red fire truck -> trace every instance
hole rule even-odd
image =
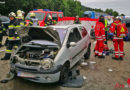
[[[26,17],[25,20],[26,18],[26,23],[28,24],[29,23],[30,13],[35,13],[36,15],[36,19],[37,17],[39,21],[38,21],[40,26],[44,26],[45,24],[46,19],[47,20],[49,15],[51,15],[53,20],[54,21],[58,21],[58,18],[63,18],[63,12],[59,11],[60,12],[56,11],[51,11],[48,9],[34,9],[34,10],[29,12]]]

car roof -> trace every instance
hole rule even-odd
[[[47,27],[57,28],[61,28],[66,29],[72,27],[84,26],[80,24],[74,24],[70,25],[55,25],[40,27],[42,26],[34,26],[36,27],[32,26],[30,27],[33,27],[36,28],[34,27],[39,28],[43,28],[43,29]]]
[[[54,25],[49,27],[58,28],[65,28],[63,29],[73,27],[83,26],[80,24],[74,24],[70,25]]]

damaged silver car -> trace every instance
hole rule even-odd
[[[30,27],[29,30],[28,35],[30,36],[31,40],[27,43],[25,43],[18,48],[18,49],[13,56],[12,54],[11,61],[11,71],[15,72],[17,77],[21,77],[28,80],[41,83],[53,83],[58,81],[63,82],[65,82],[68,78],[69,75],[68,75],[72,67],[82,59],[80,58],[86,57],[84,58],[88,59],[90,55],[90,46],[91,48],[90,36],[84,26],[80,25],[69,25],[67,26],[60,26],[40,27]]]

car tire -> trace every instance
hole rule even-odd
[[[86,53],[84,54],[84,58],[87,59],[91,58],[90,57],[91,51],[91,45],[90,43]]]
[[[64,83],[68,80],[69,76],[70,69],[69,68],[69,64],[67,63],[65,63],[62,68],[60,73],[60,77],[59,81],[60,83]]]

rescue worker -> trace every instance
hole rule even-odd
[[[39,24],[38,23],[38,19],[36,17],[35,13],[30,13],[30,17],[29,26],[38,26]]]
[[[124,54],[124,46],[123,37],[125,37],[128,32],[126,25],[121,23],[121,20],[118,18],[116,18],[114,22],[112,24],[110,28],[111,32],[114,34],[113,38],[113,42],[114,46],[115,56],[111,58],[113,59],[118,60],[123,60]]]
[[[23,26],[25,26],[25,21],[23,19],[23,15],[21,14],[20,13],[17,17],[17,19],[20,25],[20,27]]]
[[[95,50],[95,57],[98,56],[100,58],[104,58],[105,56],[103,54],[104,45],[104,41],[106,41],[105,32],[105,24],[104,26],[105,21],[103,16],[102,15],[99,17],[99,21],[96,23],[95,30],[96,43]]]
[[[75,21],[74,19],[74,24],[81,24],[80,19],[79,21],[79,16],[76,16]]]
[[[8,43],[7,44],[5,56],[2,58],[0,59],[2,60],[6,60],[10,59],[13,47],[13,46],[17,45],[18,46],[21,44],[18,42],[20,39],[16,31],[16,27],[18,26],[19,28],[18,24],[19,26],[18,19],[17,21],[16,16],[14,12],[10,12],[12,13],[9,13],[10,22],[8,26],[8,32],[7,30],[8,36]]]
[[[21,19],[25,20],[25,13],[26,12],[22,11],[22,16],[23,18]]]
[[[4,25],[3,26],[1,19],[0,21],[0,47],[2,47],[2,43],[3,35],[3,31],[5,30]]]
[[[107,20],[108,16],[105,20],[105,31],[106,41],[104,43],[104,49],[105,51],[109,51],[107,40],[108,38],[108,30],[109,32],[108,21]],[[102,18],[103,18],[103,17],[102,16]]]
[[[49,15],[47,20],[45,22],[45,26],[55,25],[54,24],[54,23],[51,16]]]

